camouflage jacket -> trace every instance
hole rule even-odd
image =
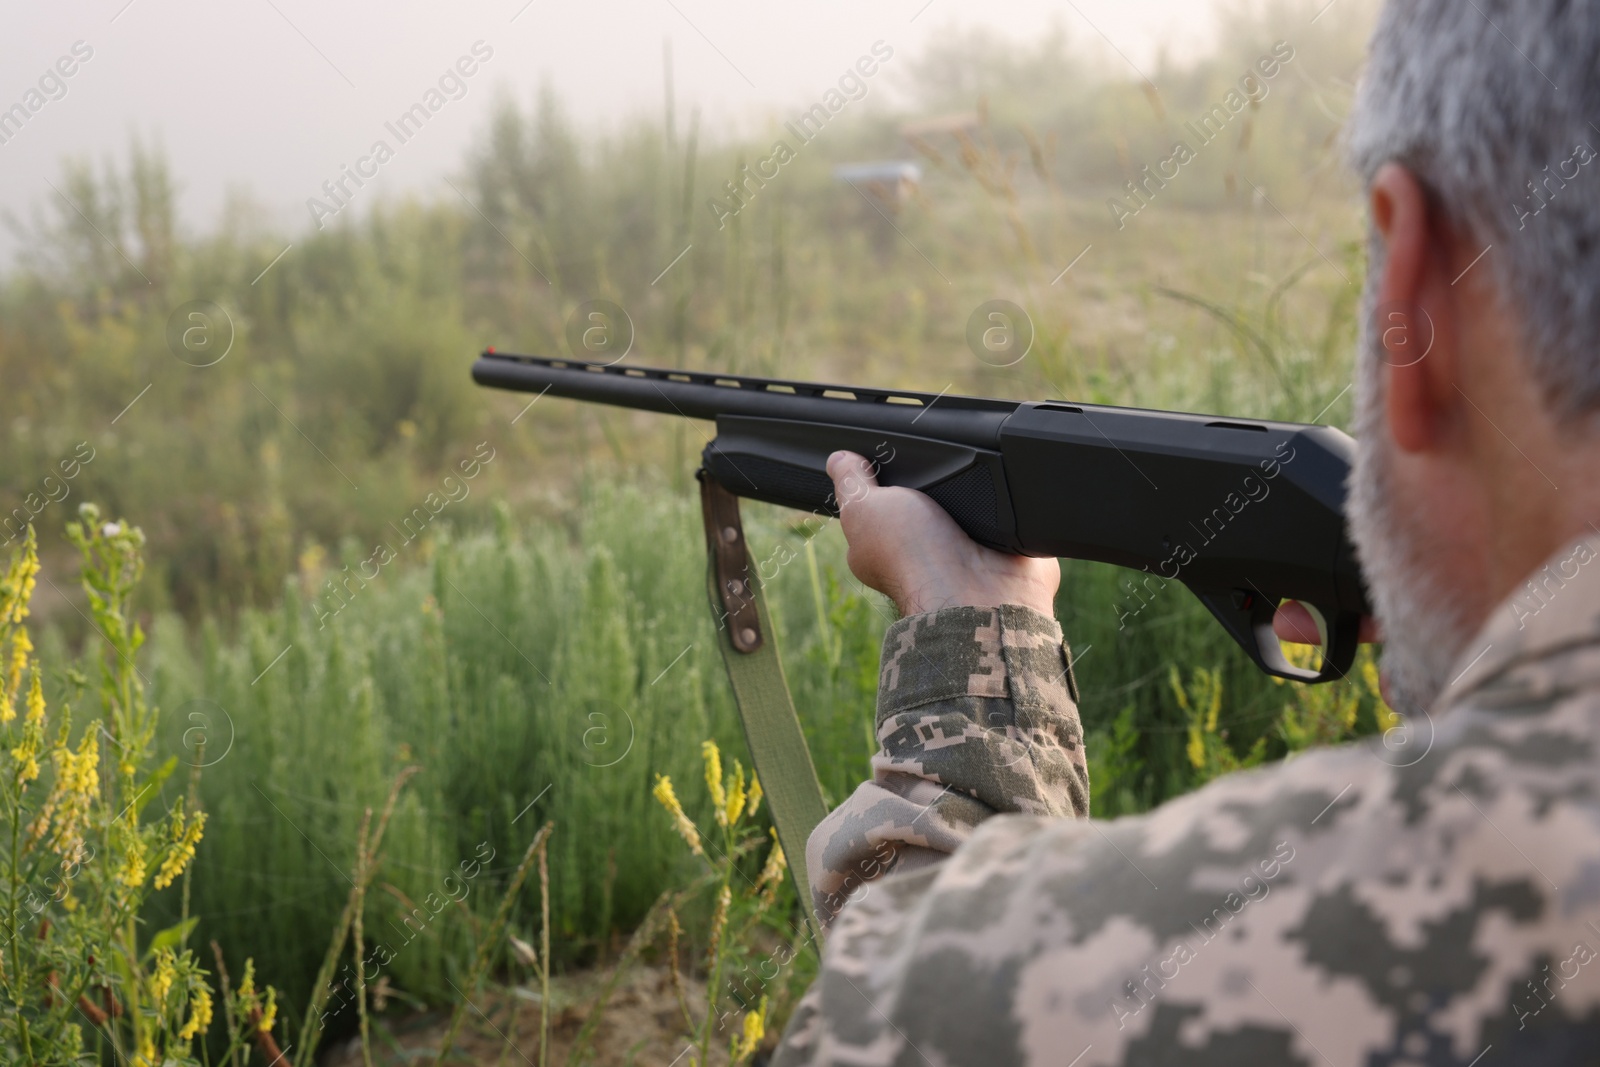
[[[1598,537],[1568,545],[1488,620],[1437,705],[1381,739],[1303,754],[1283,764],[1226,777],[1144,815],[1102,822],[1085,819],[1088,785],[1067,660],[1056,623],[1024,608],[952,609],[897,621],[884,642],[874,778],[831,814],[809,841],[814,897],[832,921],[819,978],[797,1007],[774,1064],[1193,1065],[1586,1064],[1600,1062],[1600,573]]]

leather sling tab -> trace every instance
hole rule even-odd
[[[808,747],[785,680],[765,602],[745,543],[738,498],[701,471],[696,475],[700,482],[708,558],[707,587],[710,604],[718,625],[718,643],[732,687],[756,775],[760,778],[804,914],[814,938],[821,933],[811,898],[806,865],[806,841],[827,810]]]

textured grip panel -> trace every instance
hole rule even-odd
[[[832,481],[824,471],[787,463],[758,454],[707,449],[705,461],[714,479],[735,494],[819,513],[838,515]],[[997,488],[990,468],[980,463],[921,489],[945,510],[974,539],[987,544],[1004,546],[1008,539],[1000,529]]]
[[[1005,539],[998,527],[997,494],[992,475],[986,466],[978,464],[922,490],[950,514],[957,524],[976,540],[989,543],[1003,542]]]
[[[717,450],[708,452],[706,459],[714,479],[734,493],[788,506],[835,515],[839,511],[833,499],[833,483],[825,471],[810,469],[747,453],[733,455]]]

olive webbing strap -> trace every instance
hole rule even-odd
[[[736,496],[702,476],[702,499],[708,549],[707,589],[711,607],[718,624],[717,642],[732,686],[755,773],[759,777],[812,937],[821,933],[812,901],[806,863],[806,840],[827,812],[812,758],[788,689],[763,596],[746,549]]]

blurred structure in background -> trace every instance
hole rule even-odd
[[[906,161],[882,161],[839,165],[832,170],[835,180],[848,184],[870,197],[880,206],[890,211],[896,211],[910,199],[920,185],[923,171],[917,163]]]

